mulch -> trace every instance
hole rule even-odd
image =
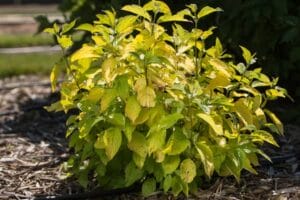
[[[43,109],[44,105],[49,105],[58,99],[58,95],[51,93],[47,77],[35,76],[21,76],[0,80],[0,199],[32,199],[37,196],[44,200],[46,196],[58,197],[65,199],[95,199],[102,197],[103,192],[86,192],[73,179],[66,179],[66,173],[63,169],[63,164],[67,159],[70,153],[68,148],[67,141],[64,136],[66,116],[62,113],[49,113]],[[264,149],[273,159],[273,164],[261,160],[262,166],[256,169],[260,175],[254,175],[244,172],[239,183],[232,178],[215,177],[200,189],[198,193],[188,198],[191,199],[270,199],[275,200],[300,199],[300,169],[299,165],[300,133],[300,127],[295,124],[286,124],[286,136],[276,138],[281,147],[276,149],[265,145]],[[141,195],[136,192],[125,190],[106,193],[106,199],[143,199]],[[146,199],[175,199],[170,195],[163,195],[159,191]],[[185,199],[181,195],[178,199]]]

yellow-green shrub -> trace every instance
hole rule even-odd
[[[135,5],[127,5],[121,10],[129,12],[126,16],[118,18],[114,10],[107,10],[96,16],[100,19],[91,24],[81,24],[75,29],[89,31],[92,35],[92,42],[84,44],[79,50],[66,58],[67,72],[61,87],[61,100],[51,106],[49,110],[63,110],[67,112],[71,109],[75,109],[77,114],[70,116],[67,122],[68,129],[66,135],[70,140],[70,147],[75,150],[68,163],[70,174],[75,175],[83,186],[87,186],[88,182],[95,180],[98,185],[108,188],[117,188],[129,186],[136,182],[141,182],[143,195],[147,195],[157,190],[170,191],[176,196],[181,192],[187,195],[190,190],[199,186],[203,177],[210,177],[215,173],[221,176],[233,176],[238,180],[243,169],[256,173],[253,167],[259,165],[257,155],[259,154],[269,159],[258,147],[265,142],[278,146],[271,133],[283,134],[282,124],[272,112],[264,108],[267,101],[286,96],[286,91],[276,85],[277,79],[272,80],[258,68],[251,70],[251,66],[255,61],[255,57],[246,48],[241,47],[245,63],[236,63],[231,59],[231,55],[225,53],[218,38],[213,46],[207,47],[204,41],[213,34],[214,27],[207,30],[201,30],[197,27],[199,20],[209,14],[221,11],[220,8],[205,7],[199,10],[196,5],[190,5],[185,9],[174,14],[164,2],[153,0],[143,6]],[[55,35],[63,50],[72,45],[72,39],[68,32],[76,24],[73,22],[60,27],[56,25],[46,31]],[[55,90],[57,73],[61,66],[57,65],[53,68],[51,79]],[[185,30],[182,25],[194,27]],[[164,24],[172,28],[168,32]]]

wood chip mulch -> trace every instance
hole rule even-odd
[[[43,109],[43,106],[48,105],[58,99],[57,95],[51,93],[47,77],[33,76],[19,76],[21,77],[8,78],[0,80],[0,199],[32,199],[37,196],[43,196],[50,195],[63,199],[94,199],[100,198],[90,193],[86,193],[74,180],[64,179],[66,174],[62,169],[62,163],[67,160],[69,153],[67,146],[67,141],[64,136],[66,116],[62,113],[49,113]],[[286,124],[286,137],[281,137],[277,138],[281,148],[276,148],[265,147],[265,151],[273,158],[273,165],[262,160],[262,166],[256,169],[260,175],[254,175],[244,172],[239,184],[231,177],[227,178],[215,177],[213,181],[207,183],[197,194],[192,195],[189,199],[229,199],[233,200],[242,199],[248,199],[295,200],[300,199],[300,169],[299,165],[300,153],[300,126],[293,124]],[[107,197],[107,199],[143,199],[138,193],[125,193]],[[146,199],[175,199],[169,195],[164,195],[160,193],[156,193]],[[178,199],[185,199],[183,196]],[[67,196],[73,194],[73,197]],[[81,198],[77,195],[81,194]]]

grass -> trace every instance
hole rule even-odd
[[[51,35],[45,34],[31,35],[33,34],[18,34],[14,35],[2,34],[0,36],[0,48],[20,47],[35,46],[51,45],[55,44],[54,39]]]
[[[28,54],[0,54],[0,78],[17,75],[26,74],[44,74],[49,75],[51,71],[52,66],[60,59],[61,54],[59,53],[32,53]]]

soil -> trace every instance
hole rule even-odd
[[[0,199],[31,199],[38,196],[42,199],[49,195],[58,197],[63,195],[62,199],[79,199],[80,195],[87,195],[81,187],[73,179],[63,179],[66,175],[62,166],[70,154],[64,134],[66,129],[65,124],[66,116],[62,113],[49,113],[42,107],[50,104],[58,99],[58,95],[51,93],[47,77],[35,76],[21,76],[0,80]],[[188,199],[273,199],[275,200],[300,199],[299,137],[300,131],[300,127],[292,124],[286,124],[286,137],[278,137],[277,140],[280,144],[280,148],[275,149],[265,145],[264,150],[273,158],[273,164],[261,160],[261,166],[257,168],[259,175],[254,175],[244,172],[238,184],[232,177],[224,178],[215,176],[212,180],[205,183],[203,188],[199,189],[198,193],[193,195]],[[140,194],[134,192],[124,191],[109,195],[106,199],[143,199]],[[164,195],[161,193],[155,193],[147,199],[175,199],[168,195]],[[103,197],[99,195],[93,195],[89,192],[88,196],[96,196],[95,200]],[[86,196],[80,199],[93,199]],[[186,199],[181,196],[177,199]],[[66,195],[73,194],[71,198]]]

